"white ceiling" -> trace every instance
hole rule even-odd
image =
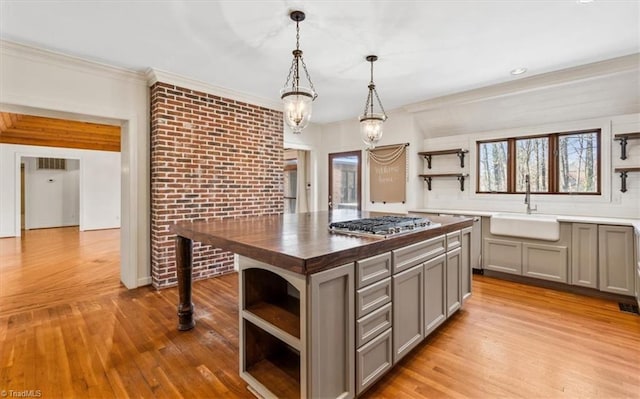
[[[376,53],[380,59],[375,64],[375,80],[383,105],[388,110],[427,99],[620,56],[640,52],[640,0],[597,0],[586,5],[574,0],[511,0],[405,1],[401,0],[305,1],[286,0],[170,1],[152,0],[124,1],[0,0],[0,38],[28,44],[139,71],[154,68],[277,102],[289,68],[295,43],[295,23],[287,17],[290,10],[299,9],[306,12],[308,18],[301,23],[301,49],[319,96],[314,105],[313,122],[324,123],[356,117],[363,111],[369,77],[369,66],[363,57]],[[515,77],[508,72],[517,67],[527,67],[528,73]]]

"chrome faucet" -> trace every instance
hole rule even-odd
[[[530,175],[526,173],[525,178],[525,199],[524,201],[527,206],[526,211],[527,214],[531,214],[532,211],[537,211],[537,204],[536,206],[532,208],[531,205],[531,200],[530,195],[531,197],[530,180]]]

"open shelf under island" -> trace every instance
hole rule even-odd
[[[265,397],[354,397],[360,395],[460,307],[471,291],[470,246],[472,218],[430,216],[436,227],[385,238],[374,238],[332,234],[327,227],[332,222],[383,215],[353,211],[335,211],[259,217],[208,222],[181,222],[170,228],[176,235],[176,257],[179,289],[178,328],[187,331],[195,326],[191,296],[193,240],[239,254],[239,317],[240,375],[256,393]]]

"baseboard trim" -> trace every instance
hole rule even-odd
[[[492,277],[514,282],[519,283],[571,293],[625,303],[635,303],[636,299],[634,296],[630,296],[618,294],[599,291],[600,290],[585,287],[581,287],[557,282],[549,281],[523,276],[483,269],[485,277]]]

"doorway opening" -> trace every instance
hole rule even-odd
[[[310,211],[309,201],[310,191],[309,173],[310,151],[306,150],[285,148],[284,153],[284,171],[283,175],[284,201],[284,205],[283,209],[284,213],[302,213]]]
[[[76,226],[80,226],[80,159],[45,157],[23,157],[20,162],[20,191],[21,195],[20,202],[20,225],[22,230]]]
[[[329,153],[329,173],[328,210],[346,209],[355,210],[361,210],[361,190],[362,184],[361,161],[361,151],[351,151],[353,152]]]

